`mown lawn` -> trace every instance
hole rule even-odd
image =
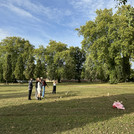
[[[62,83],[57,85],[57,94],[51,94],[52,90],[52,85],[50,84],[49,88],[46,89],[46,93],[45,98],[40,101],[35,99],[34,95],[35,91],[34,87],[32,95],[32,99],[30,102],[27,98],[28,94],[28,88],[27,84],[12,84],[8,85],[0,84],[0,133],[3,134],[51,134],[55,133],[62,134],[60,133],[67,134],[134,134],[134,83],[126,83],[113,85],[107,84],[96,84],[80,83],[82,84],[74,83]],[[118,100],[122,101],[126,109],[122,110],[113,109],[112,106],[113,102]]]

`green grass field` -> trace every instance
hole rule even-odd
[[[60,133],[67,134],[134,134],[134,83],[126,83],[113,85],[107,84],[96,84],[80,83],[82,84],[74,83],[62,83],[57,85],[57,94],[51,94],[52,90],[52,85],[50,84],[49,88],[46,88],[46,93],[45,98],[40,101],[35,99],[34,95],[35,91],[35,88],[33,88],[32,97],[31,101],[28,100],[28,84],[13,84],[7,85],[1,84],[0,87],[0,133],[3,134],[62,134]],[[122,110],[113,109],[112,106],[113,102],[118,100],[122,101],[126,109]]]

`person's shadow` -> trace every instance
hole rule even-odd
[[[11,133],[25,133],[29,134],[35,132],[41,134],[49,134],[58,133],[74,129],[75,128],[79,128],[84,126],[87,124],[99,122],[107,120],[109,120],[112,118],[118,117],[123,115],[124,114],[129,114],[134,112],[134,94],[123,94],[119,95],[105,96],[93,98],[85,98],[81,99],[65,100],[60,99],[58,100],[53,100],[53,102],[45,102],[45,100],[41,102],[32,100],[34,102],[33,103],[18,105],[20,106],[16,106],[0,108],[0,116],[2,123],[0,126],[0,130],[4,133],[10,132]],[[119,110],[112,108],[112,106],[113,102],[118,100],[123,101],[123,105],[124,105],[126,109],[124,110]],[[14,129],[11,129],[13,125]]]

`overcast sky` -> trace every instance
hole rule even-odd
[[[67,44],[69,46],[81,46],[82,37],[79,37],[77,31],[75,31],[75,28],[78,28],[86,23],[86,21],[93,20],[94,20],[96,15],[95,13],[96,9],[113,8],[114,12],[115,12],[116,8],[115,10],[116,2],[113,0],[0,0],[0,40],[1,40],[8,36],[18,36],[29,40],[31,44],[33,44],[36,48],[40,45],[44,45],[45,48],[48,44],[49,40],[53,40],[60,41]],[[134,5],[134,0],[129,0],[131,5]]]

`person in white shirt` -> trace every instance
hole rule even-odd
[[[37,88],[38,96],[37,95],[38,100],[41,100],[41,80],[39,79],[38,83],[37,86],[38,84]]]
[[[37,96],[38,98],[38,90],[37,92],[39,78],[36,78],[35,89],[35,98],[38,99]]]

